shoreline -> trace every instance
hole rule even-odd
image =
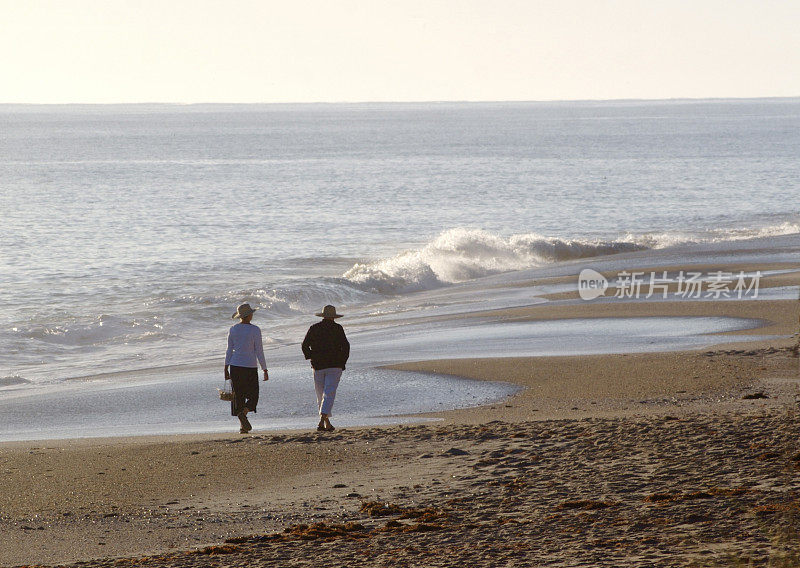
[[[730,315],[769,322],[765,327],[732,335],[749,335],[766,330],[781,336],[740,343],[726,343],[697,350],[622,354],[417,361],[389,367],[513,383],[523,390],[491,405],[414,415],[418,419],[441,419],[433,423],[354,427],[321,434],[310,430],[254,431],[254,435],[206,434],[0,442],[0,566],[86,562],[88,567],[112,566],[119,557],[144,566],[203,566],[212,555],[224,566],[259,560],[313,565],[313,549],[321,538],[335,563],[369,566],[361,548],[380,558],[391,549],[411,563],[451,566],[459,559],[482,565],[529,559],[544,550],[557,566],[579,557],[589,565],[635,566],[644,561],[661,565],[683,565],[720,554],[784,554],[787,545],[777,545],[756,530],[760,517],[725,516],[725,509],[780,511],[775,528],[800,521],[800,488],[793,459],[800,454],[796,438],[800,379],[791,349],[797,337],[797,301],[789,300],[689,302],[562,303],[558,300],[526,307],[461,314],[458,318],[492,317],[500,321],[610,316]],[[369,513],[368,503],[392,503],[397,514]],[[573,536],[554,534],[540,527],[555,523],[577,530]],[[673,471],[663,476],[643,472],[628,456],[640,456],[651,472]],[[680,498],[684,491],[699,491],[714,503]],[[424,551],[450,547],[456,552],[452,559]],[[636,495],[624,492],[632,474],[639,482]],[[608,442],[625,443],[627,455],[619,455]],[[682,558],[682,564],[668,562],[670,549]],[[647,501],[653,495],[674,495],[663,502]],[[322,522],[322,536],[305,534]],[[684,470],[675,464],[676,451],[685,459]],[[599,543],[587,548],[586,531]],[[604,481],[599,488],[592,481],[600,471]],[[710,456],[725,456],[722,469]],[[792,540],[789,552],[800,549]]]

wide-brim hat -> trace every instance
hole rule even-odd
[[[253,314],[257,308],[252,308],[247,302],[238,306],[236,313],[232,314],[232,319],[239,318],[243,318]]]
[[[314,314],[319,317],[327,318],[331,318],[333,319],[343,317],[341,314],[336,314],[336,308],[332,305],[326,305],[320,313]]]

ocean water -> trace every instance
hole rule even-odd
[[[275,105],[0,106],[0,387],[59,385],[70,379],[170,368],[215,369],[221,364],[225,336],[235,306],[245,300],[260,308],[255,321],[264,329],[268,354],[306,369],[296,345],[322,305],[332,302],[348,315],[354,331],[392,330],[398,315],[424,308],[432,291],[445,291],[493,275],[540,269],[573,259],[796,234],[800,228],[800,99],[647,102]],[[383,361],[414,358],[413,349],[399,357],[382,338],[357,363],[362,369]],[[505,304],[523,304],[531,298],[509,298]],[[478,304],[486,298],[476,291],[469,301]]]

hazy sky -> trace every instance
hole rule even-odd
[[[412,100],[517,100],[785,96],[800,96],[800,0],[363,0],[359,1],[249,0],[206,1],[200,0],[0,0],[0,103],[407,101]]]

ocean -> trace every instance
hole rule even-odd
[[[700,244],[711,245],[798,234],[800,224],[800,99],[591,102],[247,105],[0,106],[0,401],[79,388],[97,391],[140,376],[157,385],[177,374],[210,384],[220,378],[226,333],[237,304],[246,301],[259,308],[255,321],[263,329],[267,351],[292,380],[309,371],[297,344],[323,304],[335,304],[364,338],[364,349],[354,342],[354,369],[369,384],[375,364],[430,355],[430,340],[392,344],[397,318],[433,307],[430,294],[456,293],[473,284],[469,305],[520,305],[531,298],[493,296],[474,283],[500,275],[542,270],[566,261]],[[454,387],[449,405],[473,403]],[[437,337],[454,339],[454,332],[438,328]],[[486,401],[509,391],[480,392]],[[449,300],[440,294],[434,307],[442,310]],[[407,411],[390,406],[384,414]]]

